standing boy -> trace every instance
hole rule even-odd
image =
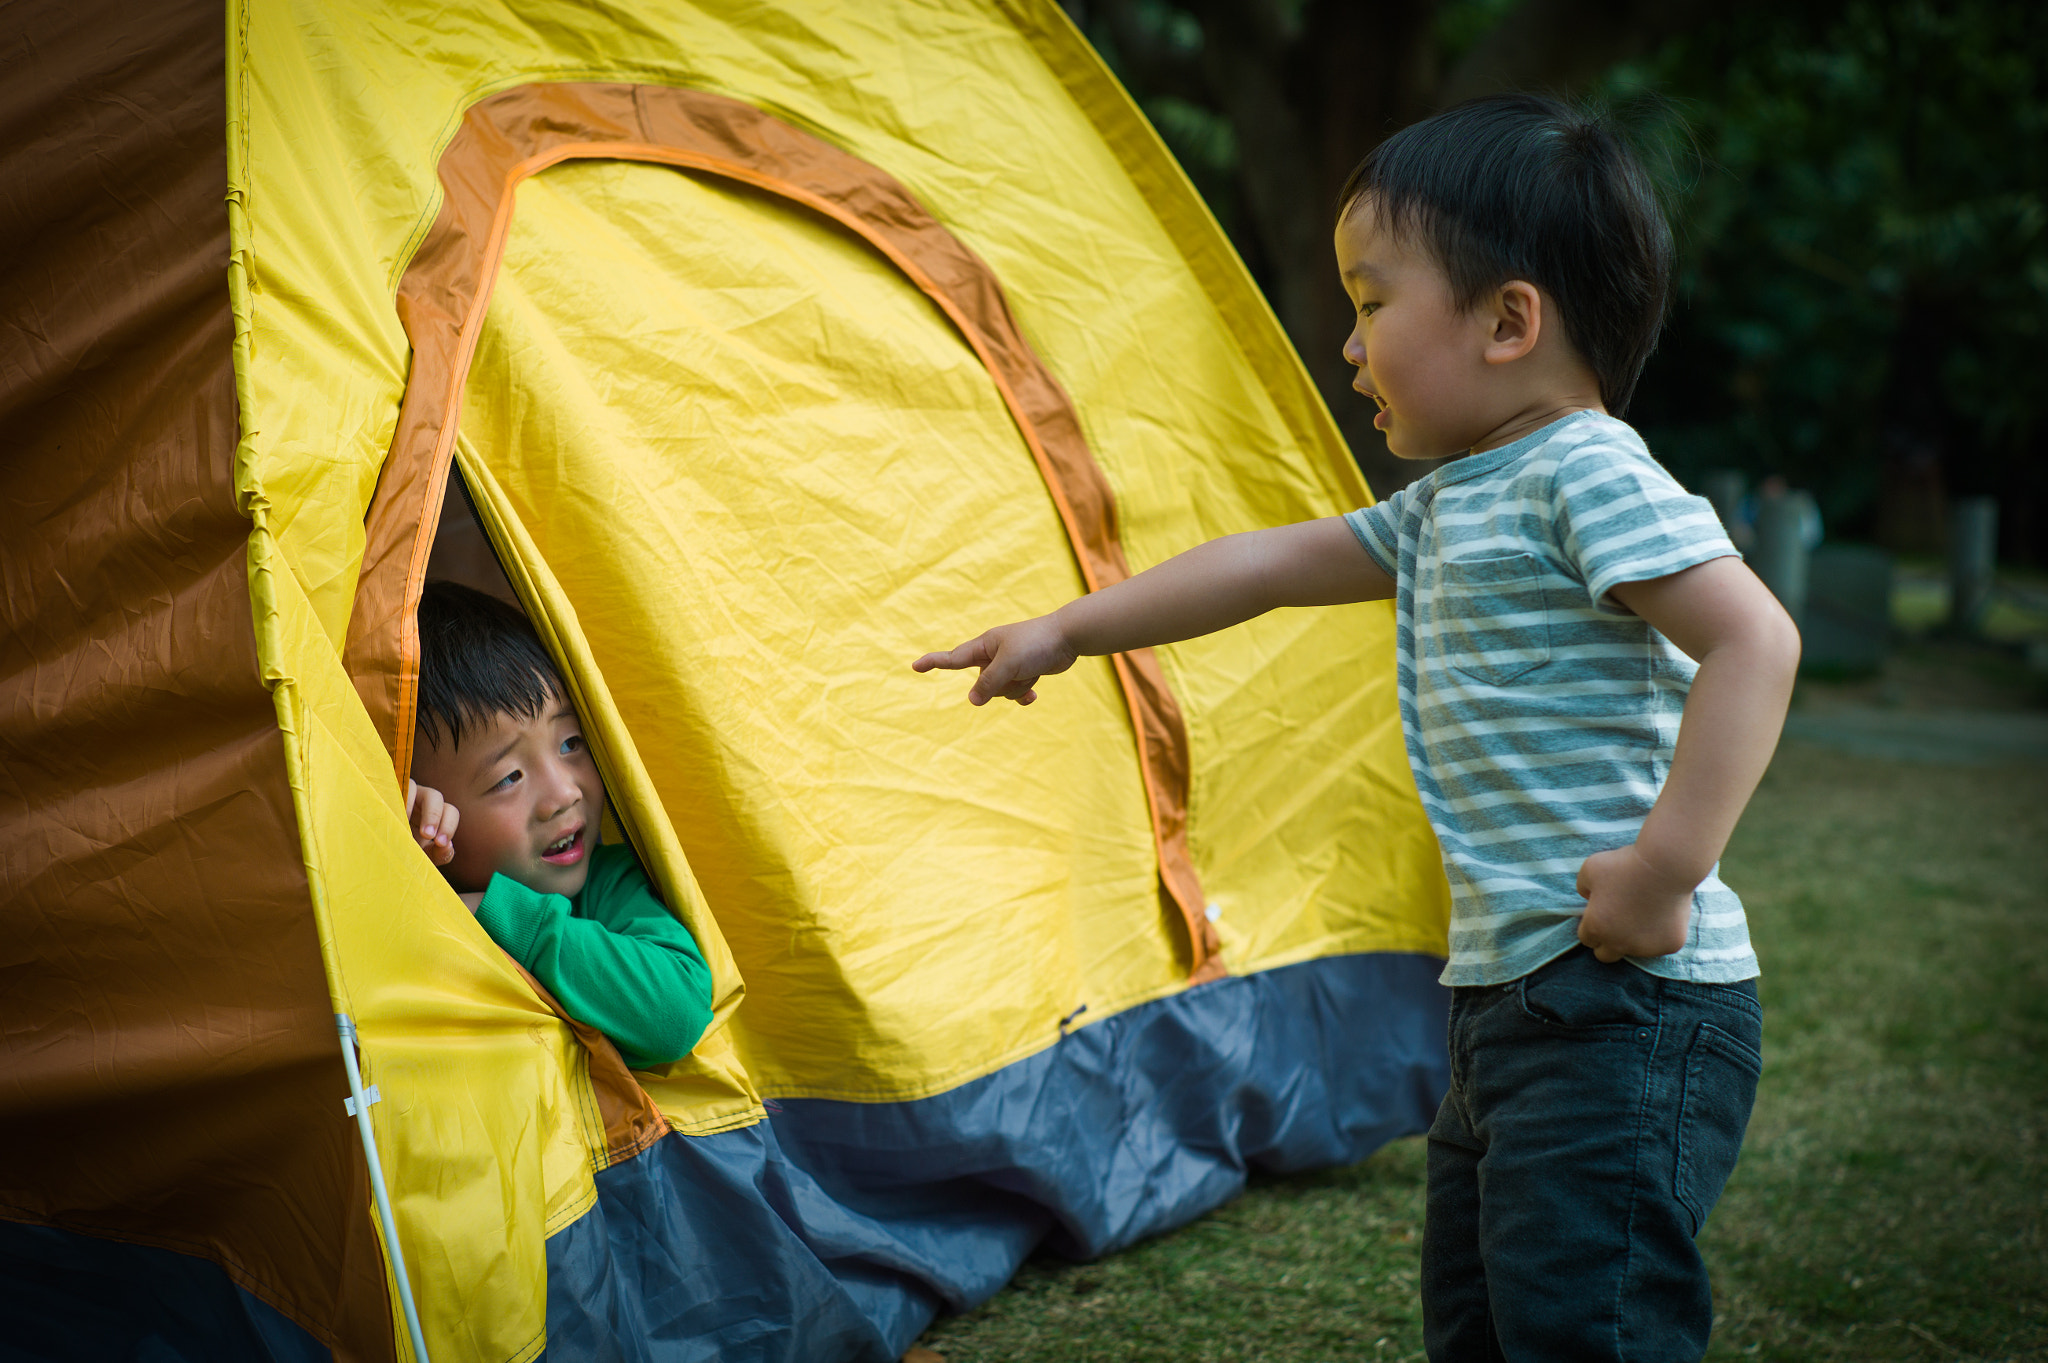
[[[1671,238],[1646,176],[1607,126],[1551,101],[1516,95],[1472,102],[1404,130],[1375,150],[1346,185],[1335,239],[1341,276],[1359,317],[1344,351],[1395,455],[1453,461],[1379,504],[1350,515],[1220,538],[1038,619],[998,627],[915,668],[980,668],[969,699],[1032,702],[1036,680],[1094,656],[1204,635],[1274,608],[1395,598],[1398,690],[1410,763],[1453,890],[1449,961],[1451,1086],[1431,1132],[1422,1286],[1426,1339],[1432,1360],[1694,1360],[1706,1350],[1712,1305],[1695,1238],[1735,1163],[1761,1067],[1756,968],[1740,900],[1716,876],[1717,858],[1776,746],[1798,658],[1797,630],[1730,545],[1707,503],[1682,491],[1620,420],[1668,307]]]

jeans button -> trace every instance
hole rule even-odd
[[[1637,1039],[1640,1041],[1648,1041],[1650,1037],[1650,1032],[1646,1029],[1640,1029],[1637,1033]]]

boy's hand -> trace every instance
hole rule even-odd
[[[1648,958],[1667,955],[1684,947],[1688,936],[1693,892],[1697,884],[1659,870],[1648,861],[1634,844],[1588,856],[1577,875],[1577,890],[1587,902],[1576,934],[1581,942],[1594,950],[1597,960],[1610,964],[1626,957]]]
[[[978,706],[1000,696],[1026,706],[1036,700],[1035,683],[1043,676],[1064,672],[1074,664],[1077,654],[1053,614],[998,627],[949,651],[928,653],[912,663],[913,671],[981,669],[968,697],[971,704]]]
[[[452,839],[459,822],[459,809],[446,802],[438,790],[420,785],[408,779],[407,818],[418,844],[434,864],[438,866],[449,864],[453,857]]]

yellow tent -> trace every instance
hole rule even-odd
[[[1344,510],[1369,496],[1277,325],[1165,149],[1051,0],[379,3],[20,4],[0,80],[8,142],[7,514],[0,947],[0,1303],[57,1357],[125,1357],[153,1338],[204,1358],[408,1358],[410,1301],[432,1358],[890,1359],[939,1311],[986,1298],[1036,1244],[1091,1256],[1184,1221],[1232,1195],[1246,1170],[1345,1162],[1425,1122],[1441,1079],[1444,886],[1398,737],[1388,606],[1282,613],[1220,636],[1076,668],[1030,709],[966,707],[963,682],[912,675],[907,660],[1229,532]],[[418,670],[413,610],[428,574],[473,575],[496,562],[566,672],[627,838],[712,965],[718,1013],[693,1056],[630,1074],[608,1040],[571,1022],[479,928],[409,838],[401,807]]]

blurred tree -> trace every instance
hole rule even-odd
[[[1934,550],[1945,532],[1945,494],[1997,496],[2006,557],[2041,562],[2048,461],[2048,398],[2042,342],[2048,303],[2048,5],[1997,0],[1858,0],[1817,10],[1790,4],[1732,15],[1608,76],[1610,91],[1649,87],[1677,96],[1705,160],[1677,215],[1683,265],[1680,306],[1630,414],[1681,478],[1720,464],[1757,476],[1777,472],[1815,490],[1834,530],[1903,549]]]
[[[1997,494],[2007,555],[2040,561],[2048,494],[2048,391],[2038,347],[2048,289],[2048,8],[2037,0],[1796,0],[1708,7],[1702,0],[1062,0],[1181,159],[1270,299],[1381,495],[1427,469],[1389,457],[1338,351],[1351,315],[1330,263],[1335,193],[1356,161],[1395,128],[1462,98],[1505,88],[1539,88],[1624,101],[1643,92],[1666,97],[1664,112],[1637,116],[1638,132],[1681,169],[1671,188],[1681,255],[1680,305],[1630,414],[1682,478],[1724,465],[1813,487],[1833,527],[1907,548],[1930,547],[1941,531],[1944,491]]]
[[[1723,9],[1700,0],[1062,0],[1070,14],[1137,98],[1235,241],[1296,345],[1374,487],[1383,496],[1429,467],[1394,460],[1371,423],[1372,408],[1348,391],[1352,373],[1339,352],[1353,315],[1331,265],[1335,198],[1351,169],[1379,140],[1405,124],[1465,97],[1509,88],[1582,89],[1626,58],[1638,56]]]

